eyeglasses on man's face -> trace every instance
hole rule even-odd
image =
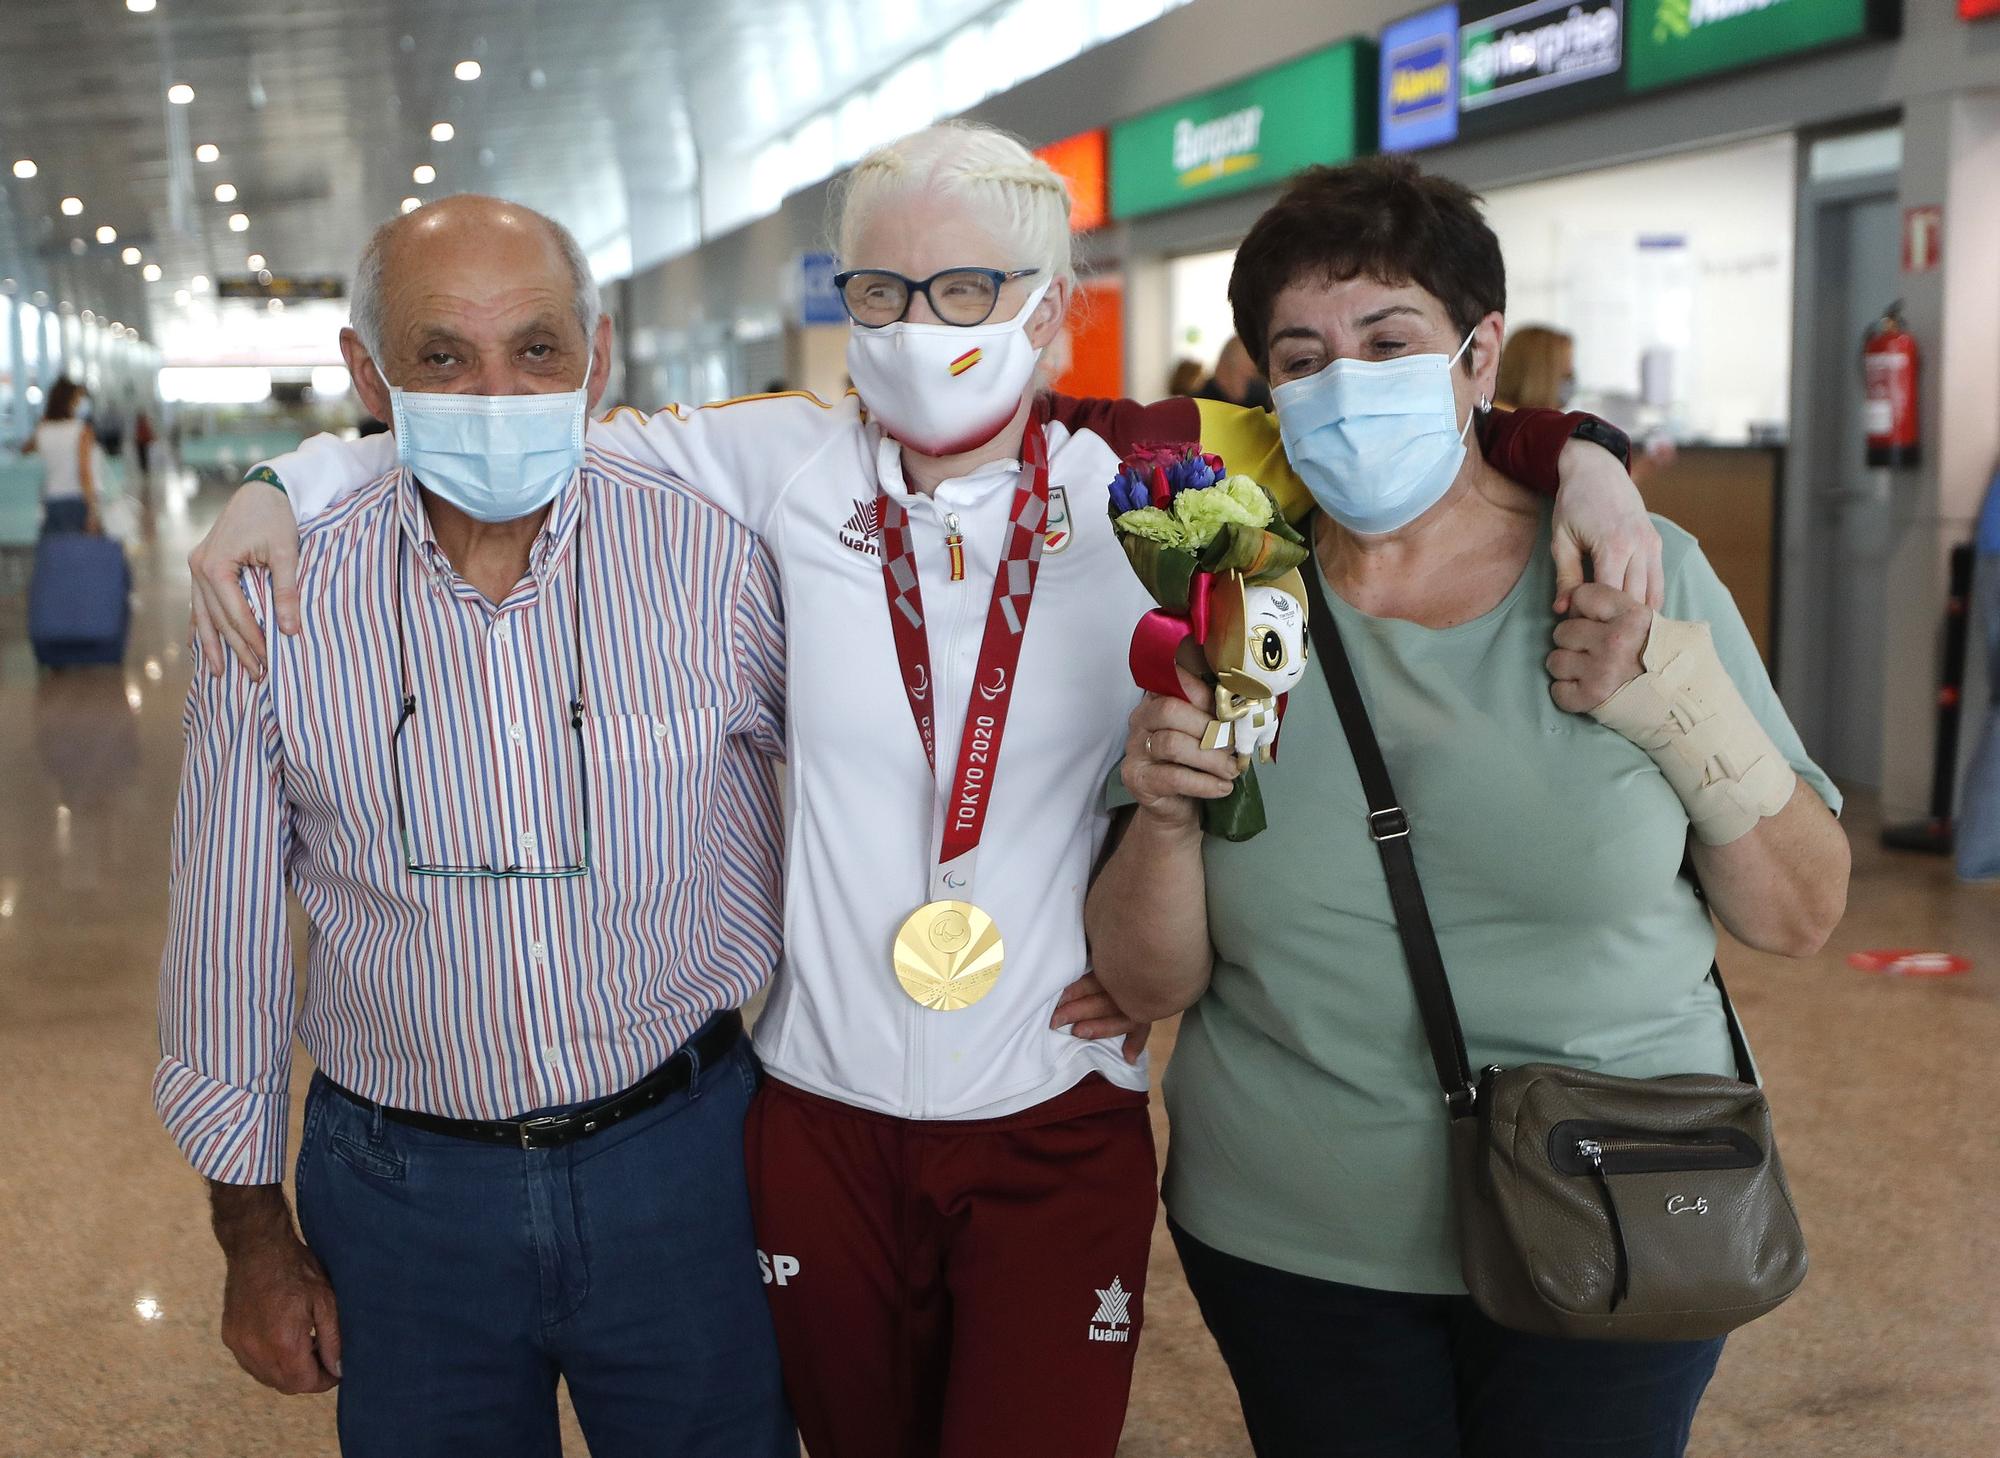
[[[941,323],[958,327],[972,327],[986,323],[994,313],[1005,283],[1037,274],[1041,269],[1002,270],[978,267],[960,267],[943,270],[919,281],[888,270],[858,269],[835,274],[834,281],[850,318],[860,327],[879,328],[905,320],[914,296],[922,294]]]

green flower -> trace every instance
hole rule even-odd
[[[1145,507],[1123,513],[1115,519],[1116,527],[1130,534],[1169,547],[1185,548],[1191,545],[1185,525],[1166,510],[1153,507]],[[1190,493],[1182,493],[1183,500]]]

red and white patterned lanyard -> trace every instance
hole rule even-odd
[[[970,899],[976,856],[990,802],[1046,532],[1049,492],[1045,407],[1039,401],[1030,415],[1023,444],[1021,475],[1009,516],[1006,541],[995,578],[952,782],[949,786],[941,828],[933,838],[931,899]],[[934,780],[937,773],[931,661],[913,537],[906,509],[885,492],[881,498],[882,576],[906,695]]]

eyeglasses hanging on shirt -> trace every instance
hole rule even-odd
[[[573,863],[539,867],[483,865],[456,865],[427,861],[416,852],[408,827],[401,741],[405,730],[418,713],[419,697],[411,690],[404,617],[404,587],[406,579],[407,534],[398,534],[395,616],[399,674],[400,712],[392,734],[391,754],[396,824],[407,871],[414,876],[449,878],[556,880],[580,877],[589,873],[591,853],[590,785],[583,733],[581,595],[582,522],[578,522],[571,554],[573,650],[573,689],[567,703],[568,722],[573,735],[582,851]]]

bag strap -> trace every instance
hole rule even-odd
[[[1307,595],[1309,628],[1319,662],[1354,758],[1369,809],[1368,829],[1382,862],[1398,930],[1434,1068],[1451,1117],[1470,1115],[1477,1097],[1477,1086],[1410,845],[1410,823],[1398,801],[1335,621],[1320,586],[1318,563],[1309,556],[1301,574]]]
[[[1310,555],[1302,570],[1314,648],[1353,756],[1369,808],[1368,829],[1382,862],[1401,941],[1434,1068],[1451,1117],[1469,1116],[1477,1099],[1477,1084],[1411,849],[1409,818],[1399,803],[1333,614],[1327,604],[1316,558]],[[1737,1013],[1717,964],[1712,963],[1709,975],[1720,995],[1739,1081],[1754,1086],[1759,1084]],[[1313,536],[1310,522],[1303,530],[1309,543]]]

